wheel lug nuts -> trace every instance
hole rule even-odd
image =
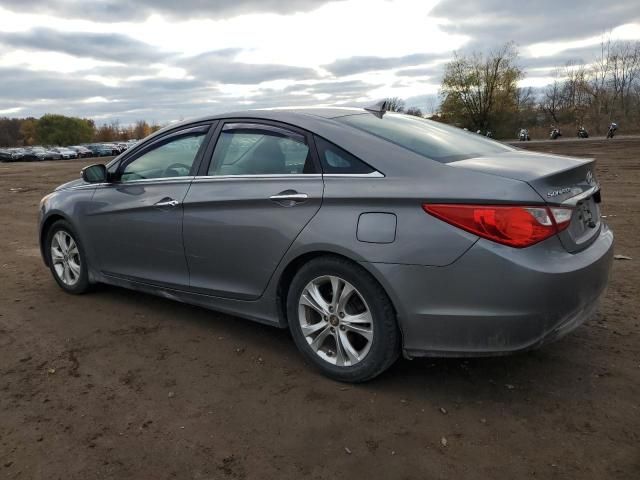
[[[339,314],[340,318],[344,318],[345,316],[344,312],[340,312]]]
[[[333,332],[335,332],[335,328],[334,327],[330,327],[330,331]]]
[[[345,328],[342,324],[340,327],[340,330],[344,331],[345,329]]]
[[[330,312],[333,312],[334,309],[333,306],[330,306],[329,309]]]

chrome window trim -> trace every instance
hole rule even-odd
[[[258,180],[263,179],[267,180],[272,179],[290,179],[321,178],[323,174],[244,174],[242,175],[216,175],[198,176],[193,180],[196,182],[214,180],[243,179],[253,179]]]
[[[233,175],[216,175],[196,176],[193,181],[199,183],[204,181],[215,180],[249,179],[253,179],[257,180],[264,179],[296,179],[319,178],[325,177],[336,178],[384,178],[385,176],[379,172],[375,171],[367,174],[255,174]]]
[[[326,174],[322,175],[325,177],[340,178],[344,177],[347,178],[384,178],[385,175],[378,171],[374,171],[369,173],[363,174],[342,174],[336,173]]]

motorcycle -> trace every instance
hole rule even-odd
[[[618,128],[616,123],[614,122],[612,122],[609,127],[606,138],[613,138],[617,129]]]
[[[519,134],[519,141],[529,141],[530,139],[529,133],[528,129],[521,128]]]
[[[563,135],[561,133],[559,129],[559,128],[553,127],[550,132],[550,139],[554,140]]]
[[[577,135],[580,138],[588,138],[589,136],[588,132],[585,127],[582,126],[578,128]]]

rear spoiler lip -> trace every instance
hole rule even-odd
[[[598,184],[586,190],[581,191],[575,195],[563,201],[560,205],[569,206],[575,206],[581,201],[599,192],[600,190],[600,185]]]

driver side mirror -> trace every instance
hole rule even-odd
[[[81,176],[84,181],[88,183],[104,183],[108,181],[108,173],[105,164],[95,164],[86,167],[81,170]]]

